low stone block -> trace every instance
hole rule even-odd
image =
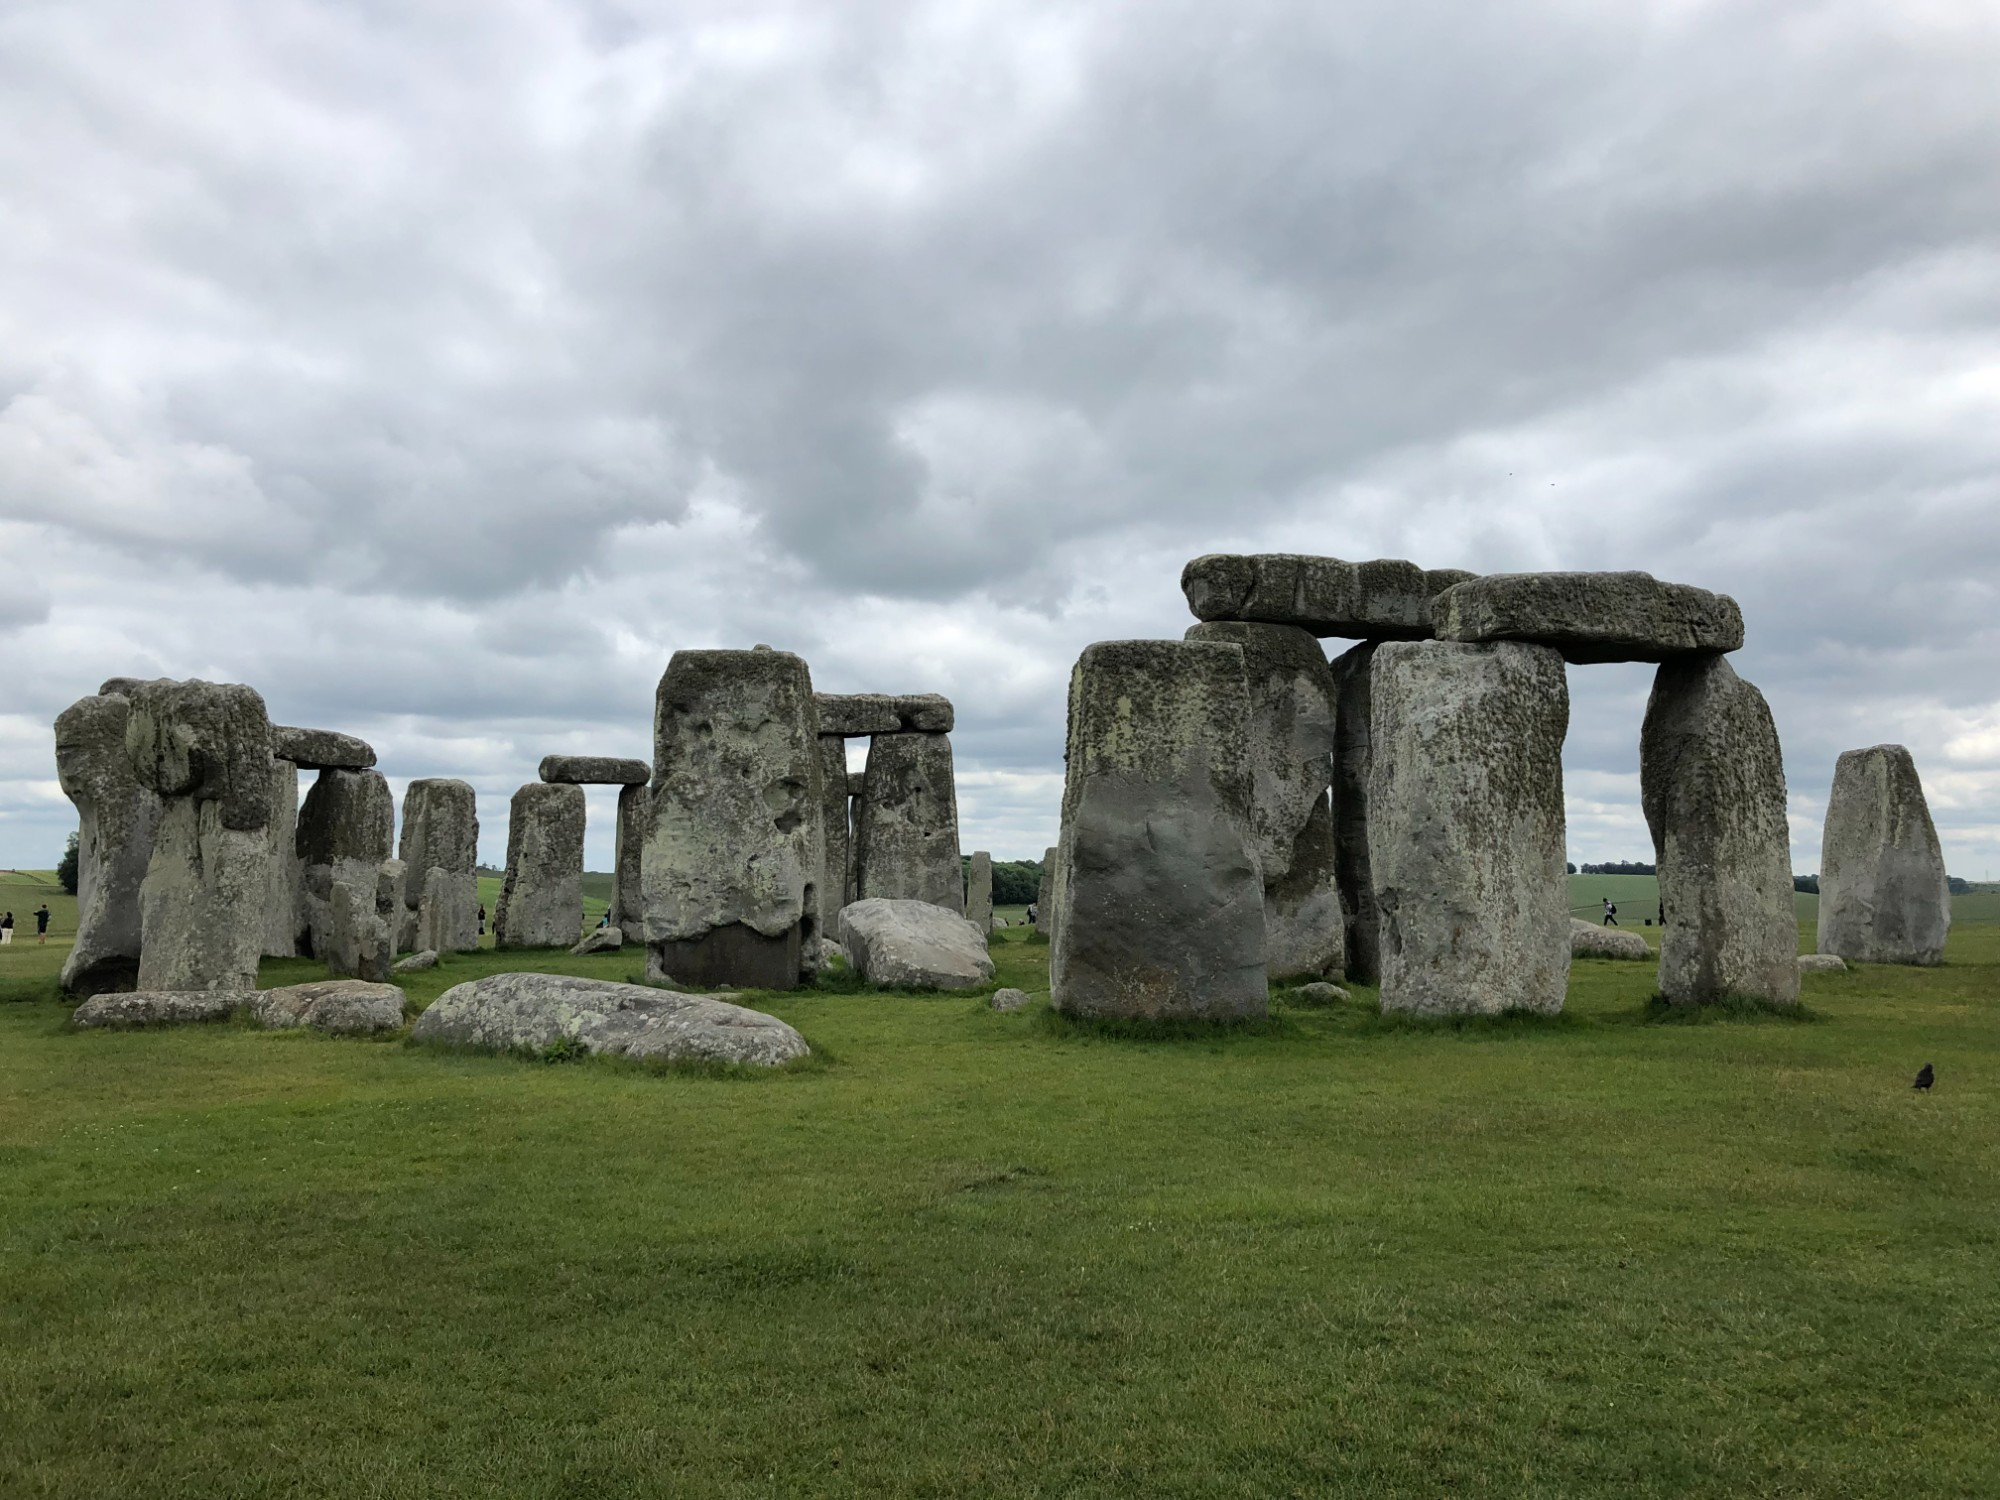
[[[440,955],[436,950],[424,949],[411,953],[392,964],[391,974],[419,972],[435,968],[439,965]]]
[[[772,1067],[809,1055],[810,1048],[796,1030],[773,1017],[732,1003],[725,997],[703,996],[571,976],[507,972],[450,988],[424,1012],[411,1031],[412,1040],[496,1051],[543,1051],[564,1041],[579,1044],[586,1052],[644,1059],[718,1062]]]
[[[1797,966],[1801,974],[1816,973],[1848,973],[1848,965],[1841,957],[1831,954],[1814,953],[1798,955]]]
[[[1011,1012],[1025,1009],[1031,1002],[1030,996],[1025,992],[1017,988],[1003,988],[994,992],[990,1001],[990,1009],[1001,1012]]]
[[[854,902],[841,915],[842,940],[858,972],[872,984],[944,989],[972,988],[991,980],[995,969],[983,934],[960,915],[928,902],[874,898]]]
[[[405,992],[391,984],[349,979],[340,979],[276,988],[257,993],[248,1008],[257,1021],[267,1029],[309,1028],[336,1035],[362,1035],[397,1030],[403,1023]]]
[[[620,950],[624,943],[624,935],[617,926],[606,926],[594,929],[569,950],[573,957]]]
[[[540,781],[552,784],[643,786],[651,779],[651,768],[647,762],[639,759],[570,755],[551,755],[543,758],[539,768]]]
[[[1350,637],[1371,640],[1417,640],[1432,636],[1431,600],[1442,591],[1474,576],[1459,570],[1425,570],[1403,559],[1351,562],[1335,558],[1288,554],[1234,555],[1216,554],[1195,558],[1184,567],[1181,584],[1192,613],[1202,621],[1242,621],[1295,626],[1319,637]]]
[[[1690,586],[1660,582],[1645,572],[1556,572],[1482,576],[1458,583],[1431,603],[1431,623],[1438,639],[1462,642],[1513,640],[1550,646],[1574,663],[1629,661],[1661,662],[1681,655],[1737,651],[1743,644],[1744,630],[1740,609],[1733,598]]]
[[[1653,956],[1652,950],[1639,933],[1572,918],[1570,933],[1572,956],[1620,960],[1647,960]]]
[[[98,994],[79,1005],[71,1015],[71,1025],[79,1029],[113,1029],[224,1021],[250,998],[249,991],[140,991]]]

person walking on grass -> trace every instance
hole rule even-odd
[[[1606,896],[1603,900],[1604,913],[1602,925],[1619,925],[1617,921],[1617,908]]]
[[[37,924],[37,930],[38,944],[45,945],[51,914],[45,903],[34,913]]]
[[[0,916],[0,944],[11,943],[15,924],[12,911],[8,911]]]

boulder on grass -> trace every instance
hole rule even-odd
[[[104,1028],[129,1028],[223,1021],[250,997],[242,991],[153,991],[100,994],[84,1002],[72,1013],[71,1024],[79,1029]]]
[[[990,1006],[994,1011],[1009,1012],[1025,1009],[1030,1003],[1030,998],[1027,993],[1017,988],[1002,988],[993,994],[990,1001]]]
[[[270,1030],[306,1027],[337,1035],[360,1035],[395,1030],[403,1024],[405,993],[396,986],[353,979],[337,979],[271,989],[257,993],[249,1008],[259,1023]]]
[[[605,926],[594,929],[568,951],[574,956],[578,956],[619,950],[624,944],[623,930],[616,926]]]
[[[842,937],[855,967],[870,984],[946,989],[972,988],[989,981],[995,972],[982,932],[956,913],[924,901],[871,898],[850,904],[841,914]]]
[[[406,956],[392,965],[391,973],[406,973],[422,971],[438,967],[439,955],[436,950],[424,949]]]
[[[1814,973],[1848,973],[1848,966],[1844,960],[1837,955],[1816,953],[1798,955],[1797,968],[1801,974]]]
[[[1570,934],[1572,956],[1624,960],[1644,960],[1652,957],[1652,951],[1642,936],[1638,933],[1572,918]]]
[[[424,1012],[412,1030],[412,1040],[496,1051],[543,1051],[564,1041],[580,1045],[586,1052],[647,1059],[708,1061],[773,1067],[809,1055],[809,1046],[793,1028],[773,1017],[717,998],[579,977],[533,973],[507,973],[487,976],[448,990]]]

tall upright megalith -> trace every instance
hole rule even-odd
[[[1371,879],[1380,922],[1381,1008],[1427,1015],[1560,1011],[1565,997],[1571,950],[1565,879],[1565,826],[1561,751],[1568,724],[1567,686],[1562,657],[1552,648],[1514,643],[1390,642],[1374,654],[1368,828]]]
[[[970,856],[966,882],[965,917],[982,933],[990,933],[993,928],[993,883],[991,854],[987,851],[977,851]]]
[[[642,860],[648,973],[689,983],[783,989],[799,983],[803,942],[820,935],[817,885],[825,877],[817,715],[807,663],[791,652],[759,650],[691,650],[674,653],[657,689],[651,825]]]
[[[294,846],[301,867],[303,948],[324,961],[332,951],[334,934],[333,887],[339,882],[365,894],[371,911],[380,867],[393,854],[394,800],[385,777],[373,769],[349,770],[330,767],[321,770],[300,804]]]
[[[952,749],[946,733],[882,733],[872,737],[854,828],[858,898],[916,899],[963,914],[964,906]]]
[[[511,799],[507,867],[494,914],[495,947],[570,947],[577,942],[582,926],[582,893],[586,800],[581,784],[537,782],[524,784]]]
[[[1659,667],[1646,711],[1641,743],[1641,794],[1656,853],[1663,920],[1659,982],[1663,998],[1678,1004],[1708,1003],[1734,996],[1790,1005],[1798,1000],[1797,935],[1781,747],[1769,709],[1759,690],[1736,674],[1722,655],[1672,656]]]
[[[848,902],[848,882],[852,859],[846,740],[842,735],[821,733],[817,740],[820,762],[821,813],[824,859],[824,870],[818,888],[822,927],[828,936],[838,932],[837,915]]]
[[[1045,851],[1036,894],[1036,928],[1047,941],[1053,942],[1055,930],[1055,910],[1057,906],[1059,846],[1049,846]]]
[[[254,989],[262,944],[270,855],[266,834],[272,786],[271,728],[262,698],[248,686],[193,681],[140,683],[132,687],[125,743],[137,781],[162,799],[160,817],[141,891],[141,952],[136,984],[142,990],[203,991]]]
[[[55,724],[56,761],[60,785],[79,812],[77,938],[60,972],[63,991],[81,997],[134,989],[139,971],[142,938],[140,892],[150,859],[161,808],[159,796],[139,783],[126,748],[129,701],[122,694],[85,696],[59,715]]]
[[[298,767],[294,762],[273,756],[269,819],[266,826],[269,867],[263,922],[262,956],[276,958],[297,956],[299,935],[304,924],[303,868],[296,854],[296,829],[299,806]]]
[[[620,786],[616,811],[615,875],[611,919],[626,942],[640,943],[644,940],[643,855],[650,824],[650,788],[647,782]]]
[[[478,947],[476,864],[479,829],[474,788],[462,779],[422,778],[409,782],[405,794],[398,858],[403,867],[397,947],[408,951],[467,952]]]
[[[1242,728],[1250,713],[1240,646],[1206,641],[1117,641],[1088,646],[1072,672],[1067,760],[1051,958],[1052,1004],[1072,1016],[1237,1019],[1267,1014],[1263,879],[1251,822],[1254,793]]]
[[[1952,917],[1948,874],[1920,779],[1909,751],[1900,745],[1879,745],[1845,752],[1838,758],[1824,826],[1819,892],[1817,950],[1855,962],[1933,965],[1941,964]]]
[[[1334,822],[1330,800],[1336,732],[1337,683],[1316,636],[1296,625],[1212,621],[1189,628],[1186,639],[1232,643],[1243,649],[1250,712],[1243,729],[1249,760],[1253,798],[1250,819],[1265,883],[1267,965],[1271,979],[1315,978],[1344,972],[1347,939],[1335,865]]]
[[[1345,960],[1347,976],[1360,982],[1377,982],[1380,974],[1380,915],[1375,900],[1368,842],[1368,790],[1373,761],[1372,670],[1378,642],[1364,641],[1330,662],[1336,693],[1336,722],[1331,807],[1336,877],[1345,915]]]

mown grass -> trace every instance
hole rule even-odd
[[[982,997],[805,991],[750,999],[800,1027],[822,1056],[815,1069],[750,1079],[459,1054],[234,1026],[76,1035],[46,992],[0,1011],[0,1494],[81,1496],[1112,1495],[1979,1495],[2000,1489],[2000,1087],[2000,928],[1961,926],[1946,968],[1807,977],[1807,1020],[1757,1015],[1657,1025],[1650,964],[1578,963],[1563,1017],[1444,1025],[1384,1020],[1366,989],[1332,1008],[1278,1004],[1265,1027],[1135,1036],[987,1009]],[[526,965],[629,978],[638,957],[476,953],[410,980],[418,1004],[470,974]],[[1047,949],[1011,927],[997,936],[998,982],[1045,993]],[[1933,1095],[1908,1088],[1923,1061],[1939,1072]]]

